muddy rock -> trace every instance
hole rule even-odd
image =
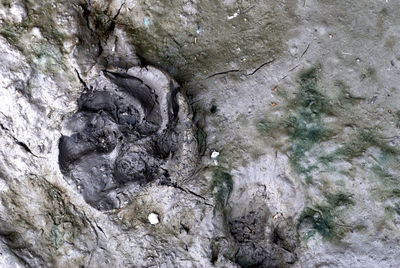
[[[400,194],[399,184],[400,150],[399,66],[398,31],[400,21],[398,1],[340,1],[336,0],[226,1],[182,0],[173,1],[101,0],[3,0],[0,4],[0,137],[0,266],[9,267],[397,267],[399,262]]]
[[[186,174],[194,173],[195,163],[189,161],[196,158],[196,142],[194,136],[184,140],[182,136],[186,133],[180,131],[184,129],[190,129],[194,124],[190,124],[190,114],[181,114],[189,110],[179,109],[178,99],[178,88],[177,83],[161,71],[149,66],[145,68],[130,70],[122,73],[105,70],[91,81],[83,82],[84,88],[82,93],[77,101],[78,111],[67,121],[64,131],[73,133],[69,136],[63,135],[59,142],[59,159],[60,169],[69,181],[73,182],[89,204],[100,210],[108,210],[122,207],[118,195],[125,195],[135,199],[133,192],[137,192],[151,183],[157,185],[167,180],[176,183],[183,181],[183,177],[175,176],[167,169],[175,167],[174,163],[184,163],[188,161]],[[191,153],[192,157],[178,159],[185,146],[180,143],[187,143],[195,149],[186,153]],[[129,73],[141,72],[145,80],[129,75]],[[151,83],[162,88],[153,89],[145,83]],[[186,122],[178,121],[179,117],[186,118]]]

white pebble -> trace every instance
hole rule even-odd
[[[216,151],[213,151],[211,155],[211,158],[214,159],[218,157],[220,153]]]
[[[153,224],[157,224],[159,223],[159,219],[158,215],[154,213],[150,213],[148,217],[148,219],[150,223],[150,224],[155,225]]]
[[[220,154],[219,152],[215,151],[214,150],[211,154],[211,159],[213,159],[214,163],[214,165],[218,166],[218,157]]]

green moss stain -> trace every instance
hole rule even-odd
[[[213,173],[213,178],[211,183],[212,191],[213,191],[217,210],[224,211],[225,208],[233,188],[233,182],[231,174],[222,168],[217,168]]]
[[[328,113],[331,109],[330,104],[327,99],[318,89],[317,85],[318,79],[318,75],[317,68],[313,67],[313,68],[307,70],[301,73],[299,77],[299,84],[300,88],[298,94],[297,92],[296,98],[291,103],[295,105],[304,108],[308,108],[313,114],[317,114]]]
[[[354,158],[362,156],[368,148],[375,146],[381,149],[384,155],[388,157],[392,154],[392,156],[397,154],[397,150],[394,148],[386,144],[386,142],[379,138],[372,130],[366,129],[361,129],[356,133],[355,137],[341,147],[337,149],[334,153],[324,156],[324,158],[330,161],[339,158],[343,158],[349,161]]]
[[[65,36],[57,27],[57,22],[53,19],[57,17],[57,10],[53,1],[41,1],[39,5],[31,1],[24,2],[27,14],[20,23],[15,23],[7,21],[3,21],[3,27],[0,28],[0,35],[3,35],[10,43],[21,51],[26,57],[28,62],[43,72],[52,74],[67,70],[64,61],[63,55],[64,51],[63,44]],[[27,44],[23,37],[31,31],[35,27],[39,29],[43,38],[42,40],[29,42]]]
[[[50,231],[49,237],[51,241],[53,248],[56,249],[60,248],[65,242],[72,243],[79,234],[81,230],[84,225],[83,221],[71,212],[65,202],[62,194],[60,190],[55,187],[48,188],[48,194],[51,204],[52,209],[49,213],[53,221],[53,225]]]
[[[302,160],[312,147],[331,136],[331,132],[326,127],[322,120],[323,115],[331,112],[331,105],[327,99],[318,89],[318,76],[316,68],[312,68],[301,73],[299,77],[299,83],[300,87],[295,99],[289,103],[289,107],[292,107],[292,110],[287,117],[285,124],[286,130],[289,136],[291,144],[290,149],[290,161],[292,166],[297,173],[303,175],[308,183],[312,182],[312,177],[311,173],[315,166],[304,164]]]
[[[257,131],[262,134],[269,134],[274,130],[274,126],[273,123],[266,119],[262,119],[258,121],[256,125]]]
[[[352,159],[352,158],[361,156],[371,145],[375,144],[376,138],[374,134],[370,131],[366,130],[361,130],[356,136],[356,137],[342,147],[336,150],[336,154],[339,155],[346,157],[348,159]]]
[[[196,137],[198,144],[198,151],[200,155],[204,155],[207,147],[207,136],[206,132],[199,127],[197,127],[196,133]]]
[[[347,232],[351,230],[351,228],[341,223],[340,218],[340,213],[342,209],[355,204],[348,194],[340,192],[335,194],[328,194],[326,203],[318,205],[314,207],[308,207],[303,210],[298,220],[297,228],[298,234],[301,227],[305,225],[312,229],[302,235],[301,239],[305,240],[311,238],[314,234],[318,233],[325,239],[332,241],[340,241]]]
[[[393,206],[387,206],[385,209],[387,213],[391,216],[394,216],[395,214],[400,216],[400,202],[395,203]]]
[[[2,35],[8,40],[12,43],[14,44],[18,42],[22,34],[25,30],[22,26],[14,25],[6,23],[3,23],[3,25],[1,29],[0,30],[0,34]]]
[[[326,194],[327,201],[329,205],[333,208],[349,205],[354,205],[354,202],[348,194],[341,192],[339,192],[335,194],[329,194],[331,193]]]
[[[378,147],[386,157],[392,158],[397,155],[398,151],[395,147],[391,146],[373,129],[358,127],[351,139],[332,152],[326,152],[322,146],[323,142],[327,141],[337,135],[344,126],[349,125],[357,127],[359,122],[353,122],[352,116],[347,117],[345,111],[361,102],[364,98],[353,97],[344,82],[337,80],[334,84],[336,94],[329,99],[319,88],[319,65],[299,73],[298,80],[298,90],[294,98],[290,99],[281,88],[281,96],[287,103],[284,119],[276,119],[269,117],[262,118],[255,122],[255,127],[260,135],[266,137],[276,137],[286,133],[289,143],[275,145],[288,152],[289,160],[294,172],[308,183],[312,183],[323,167],[325,172],[350,176],[348,170],[341,170],[331,163],[338,161],[346,161],[350,162],[355,158],[363,156],[370,147]],[[332,116],[337,117],[340,125],[328,124],[325,119]],[[374,70],[372,69],[367,72],[369,76],[374,76]],[[396,114],[400,126],[400,111]],[[382,173],[379,168],[375,168],[374,173]]]
[[[300,73],[298,80],[299,88],[295,98],[288,100],[288,110],[284,120],[274,122],[267,118],[264,118],[256,122],[256,128],[261,135],[272,135],[277,131],[281,133],[285,132],[288,134],[290,142],[289,150],[290,156],[290,162],[295,172],[305,178],[306,182],[311,183],[313,180],[311,172],[316,168],[315,165],[305,164],[304,160],[307,153],[316,145],[332,136],[333,132],[327,128],[323,121],[323,117],[333,113],[331,102],[318,88],[318,69],[315,67]]]
[[[373,179],[378,183],[375,188],[371,191],[373,195],[377,200],[381,201],[390,200],[393,202],[400,202],[400,187],[398,181],[398,177],[396,174],[396,168],[400,165],[398,155],[390,151],[381,150],[380,155],[373,160],[373,164],[368,167],[371,173],[371,179]]]

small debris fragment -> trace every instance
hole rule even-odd
[[[145,27],[149,27],[151,23],[151,18],[149,17],[145,17],[144,20],[144,25]]]
[[[18,97],[22,97],[23,96],[23,92],[22,91],[17,89],[16,92],[16,93]]]
[[[374,95],[376,96],[373,96],[370,100],[370,104],[374,104],[376,101],[378,97],[379,96]]]
[[[391,109],[388,109],[388,113],[392,113]]]
[[[197,37],[194,37],[194,44],[197,44]]]
[[[213,104],[210,109],[210,111],[213,115],[214,114],[217,112],[217,106],[214,104]]]
[[[159,218],[157,214],[155,213],[150,213],[148,217],[148,219],[150,223],[150,224],[154,225],[159,223]]]
[[[277,103],[275,102],[271,102],[271,106],[274,106],[272,107],[277,106]]]
[[[214,162],[214,163],[217,167],[218,163],[218,157],[220,154],[219,152],[215,151],[214,150],[211,154],[211,158]]]
[[[278,86],[276,86],[273,88],[273,92],[278,92]]]
[[[226,19],[230,20],[238,16],[240,12],[239,8],[232,16],[228,16],[228,18]]]

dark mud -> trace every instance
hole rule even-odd
[[[161,113],[165,109],[160,109],[160,102],[165,103],[155,91],[138,78],[124,74],[105,72],[101,81],[108,81],[104,84],[100,83],[96,87],[86,88],[78,100],[78,111],[69,121],[69,129],[73,134],[69,136],[61,136],[59,143],[59,164],[62,172],[69,182],[75,183],[85,200],[92,206],[99,210],[108,210],[120,207],[121,200],[118,195],[122,192],[133,193],[140,191],[143,187],[153,182],[161,184],[168,180],[169,173],[164,166],[167,160],[178,148],[178,134],[174,129],[177,123],[177,114],[179,109],[176,99],[176,87],[170,88],[170,93],[166,94],[168,107],[167,111],[168,115],[163,117]],[[167,118],[168,122],[163,122],[163,118]]]
[[[238,249],[234,257],[234,261],[242,267],[289,267],[297,261],[297,256],[295,252],[297,243],[293,226],[289,219],[281,220],[276,220],[276,222],[271,222],[271,216],[267,210],[260,207],[252,210],[246,214],[239,217],[234,217],[229,220],[229,226],[231,234],[237,243]]]

